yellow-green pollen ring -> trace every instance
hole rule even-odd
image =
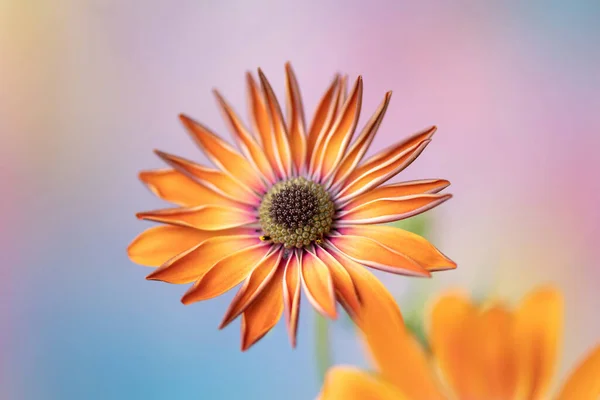
[[[264,234],[260,240],[283,244],[287,248],[301,248],[309,245],[313,242],[321,242],[324,235],[330,232],[334,214],[334,204],[325,188],[321,185],[302,177],[298,177],[274,184],[264,197],[259,208],[259,220]]]

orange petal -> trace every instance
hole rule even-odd
[[[344,367],[338,366],[330,369],[327,373],[322,391],[318,398],[320,400],[405,400],[416,399],[406,396],[393,385],[381,378],[371,374],[349,367]]]
[[[246,76],[248,94],[251,118],[254,131],[258,133],[266,156],[274,173],[280,178],[284,176],[281,169],[276,140],[272,132],[271,119],[263,95],[260,90],[252,75],[248,72]]]
[[[479,379],[482,390],[480,398],[495,400],[501,400],[510,399],[515,393],[517,374],[515,353],[512,340],[512,335],[514,323],[514,315],[501,305],[495,305],[481,311],[477,319],[477,323],[472,336],[472,353],[474,357],[472,365],[476,369],[471,376],[471,381]]]
[[[140,180],[147,185],[150,190],[158,197],[162,199],[178,205],[189,207],[204,204],[229,204],[234,206],[240,204],[223,196],[208,188],[203,186],[179,172],[171,169],[159,169],[161,170],[142,171],[139,175]]]
[[[213,90],[225,119],[234,135],[235,139],[246,158],[252,161],[257,170],[271,183],[275,183],[276,179],[272,167],[263,150],[244,126],[242,122],[232,108],[220,94],[217,90]]]
[[[282,251],[273,251],[259,262],[241,287],[232,301],[218,329],[222,329],[240,315],[260,294],[273,277],[278,266],[281,260]]]
[[[240,230],[240,234],[228,236],[217,236],[204,240],[192,247],[170,259],[163,264],[146,277],[150,280],[156,280],[178,284],[183,284],[192,282],[200,278],[216,263],[225,257],[241,249],[255,246],[261,242],[256,234],[244,234],[243,229],[237,228],[233,230]],[[225,231],[218,231],[217,233]]]
[[[226,256],[214,264],[184,295],[181,300],[186,305],[197,301],[201,301],[219,296],[241,283],[271,250],[271,245],[267,243],[260,243],[260,244],[242,249]]]
[[[340,84],[340,95],[338,99],[338,106],[337,104],[338,109],[338,111],[341,107],[346,101],[348,97],[348,85],[349,77],[348,75],[344,75],[341,79]]]
[[[148,266],[159,266],[172,257],[199,244],[206,239],[215,236],[224,236],[246,234],[252,234],[253,229],[245,228],[236,228],[219,231],[203,231],[192,228],[168,225],[161,225],[147,229],[139,235],[132,241],[127,250],[130,259],[135,263]]]
[[[377,269],[397,274],[427,277],[431,276],[430,272],[425,269],[409,257],[391,250],[377,241],[366,237],[349,235],[333,236],[330,239],[331,244],[350,258],[359,263]]]
[[[516,313],[515,341],[515,348],[517,355],[517,369],[519,378],[518,391],[518,397],[530,399],[544,399],[556,368],[562,336],[564,312],[563,297],[557,289],[549,287],[536,290],[528,295],[523,301]]]
[[[600,398],[600,345],[589,353],[585,360],[581,362],[568,379],[562,389],[558,398],[559,400],[588,399],[596,399]]]
[[[396,221],[408,218],[417,215],[435,207],[446,201],[453,196],[449,194],[421,194],[391,198],[385,198],[377,199],[339,213],[339,219],[336,223],[341,226],[351,224],[376,224]]]
[[[297,330],[297,326],[299,314],[300,300],[300,263],[297,252],[294,252],[288,257],[283,278],[283,293],[285,317],[289,336],[292,347],[296,347]]]
[[[431,127],[389,148],[378,153],[366,161],[349,175],[337,198],[340,203],[343,203],[358,195],[378,186],[394,176],[413,162],[421,153],[430,141],[431,137],[435,131],[437,127]]]
[[[336,106],[340,82],[340,78],[337,74],[334,79],[321,99],[315,111],[313,120],[309,129],[307,140],[307,155],[306,162],[310,163],[317,148],[317,143],[322,136],[325,135],[331,124],[335,116]]]
[[[336,303],[332,277],[326,265],[315,255],[309,251],[305,251],[302,256],[301,263],[301,278],[307,297],[316,310],[325,316],[335,319],[337,318]]]
[[[232,147],[204,126],[188,117],[182,114],[180,118],[182,122],[199,146],[205,153],[210,160],[219,168],[235,180],[258,193],[263,193],[266,189],[265,185],[258,174],[247,159],[240,154]]]
[[[336,188],[345,181],[345,180],[356,167],[362,159],[369,147],[382,121],[390,101],[392,92],[391,91],[386,93],[385,98],[371,118],[367,123],[356,140],[351,146],[334,175],[332,183],[332,188]]]
[[[361,109],[363,85],[361,76],[359,76],[351,92],[350,96],[343,106],[337,118],[324,141],[323,150],[319,164],[315,172],[321,178],[320,181],[326,180],[338,165],[342,159],[353,136],[360,114]]]
[[[361,303],[360,313],[352,316],[354,320],[361,329],[366,330],[368,326],[372,326],[374,330],[374,334],[367,337],[368,340],[377,337],[377,333],[394,332],[403,332],[404,328],[403,319],[394,299],[382,283],[369,271],[363,266],[352,260],[338,250],[329,243],[325,244],[327,250],[347,271],[354,283],[356,291]],[[374,342],[371,349],[374,354],[376,361],[382,370],[392,366],[397,361],[387,357],[387,353],[383,350],[382,342]],[[385,326],[390,329],[383,329]],[[390,341],[392,336],[389,336]],[[376,329],[378,327],[382,329]]]
[[[262,292],[242,314],[241,333],[242,338],[241,349],[245,351],[259,340],[272,328],[273,328],[280,318],[283,311],[283,304],[282,283],[284,268],[278,268],[274,276]]]
[[[389,226],[366,226],[351,226],[338,228],[338,232],[342,235],[361,236],[369,238],[378,242],[392,251],[405,255],[416,262],[422,267],[430,271],[438,271],[456,268],[456,264],[444,255],[428,241],[424,238],[411,232],[401,229]]]
[[[270,84],[260,68],[258,70],[259,77],[267,102],[267,106],[271,119],[274,137],[278,155],[279,165],[283,174],[282,177],[289,177],[292,173],[292,156],[288,136],[282,114],[280,106]]]
[[[386,198],[395,198],[420,194],[434,194],[439,192],[450,185],[449,181],[441,179],[432,179],[428,180],[419,180],[403,182],[389,185],[381,186],[355,197],[342,207],[346,210],[352,209],[374,200]]]
[[[382,375],[410,399],[446,400],[440,389],[440,385],[430,364],[429,355],[425,353],[419,342],[408,331],[396,332],[393,341],[386,341],[390,332],[384,333],[380,332],[374,333],[374,330],[386,329],[375,325],[371,325],[363,333],[363,337],[372,336],[365,340],[372,352],[375,345],[381,351],[386,351],[384,347],[387,347],[388,357],[396,361],[396,365],[382,369]],[[377,345],[372,344],[377,341]]]
[[[333,247],[327,245],[327,249],[345,268],[353,281],[361,303],[360,312],[352,316],[357,325],[362,332],[362,336],[369,348],[370,354],[381,375],[412,399],[429,399],[434,400],[443,398],[438,391],[437,383],[429,367],[427,357],[416,341],[406,331],[399,308],[391,295],[380,281],[368,270],[345,256]]]
[[[299,87],[295,74],[289,62],[285,66],[286,71],[287,107],[288,127],[290,146],[294,165],[299,174],[303,174],[305,165],[307,141],[306,139],[304,113]]]
[[[256,193],[237,182],[226,174],[218,170],[200,165],[184,158],[169,154],[155,149],[155,153],[162,159],[178,171],[186,175],[196,182],[200,183],[202,188],[208,188],[222,197],[216,197],[209,191],[209,195],[219,200],[213,204],[230,204],[235,205],[239,202],[246,204],[255,206],[260,203],[260,198]],[[228,200],[220,200],[223,196]],[[202,199],[207,198],[204,193]],[[199,205],[197,201],[192,205]]]
[[[477,372],[478,367],[472,364],[475,352],[472,350],[474,341],[482,341],[473,334],[477,310],[471,303],[467,295],[460,293],[447,293],[434,303],[430,313],[429,341],[435,358],[438,363],[444,379],[457,397],[462,399],[481,398],[481,386],[481,382],[472,379],[472,374]]]
[[[348,90],[348,83],[349,79],[348,75],[345,75],[341,77],[339,94],[337,98],[336,107],[336,115],[339,113],[346,100],[348,97],[347,88]],[[331,126],[330,125],[330,129],[335,121],[335,119],[334,119]]]
[[[164,209],[138,213],[137,217],[141,219],[195,228],[203,230],[220,230],[237,227],[255,222],[257,218],[254,213],[248,210],[237,208],[213,205],[205,205],[189,208],[180,208]]]
[[[496,304],[483,308],[465,305],[469,300],[457,294],[446,297],[449,305],[438,307],[435,328],[436,343],[434,353],[440,362],[443,374],[458,398],[465,398],[499,400],[512,399],[515,392],[517,374],[515,354],[512,338],[515,317],[502,304]],[[448,321],[442,318],[452,319],[457,309],[459,314],[458,320],[460,325],[447,325]],[[450,314],[445,316],[439,316],[445,310]]]
[[[328,267],[332,277],[334,286],[336,293],[339,297],[340,303],[342,303],[350,315],[356,315],[360,310],[360,301],[353,282],[352,279],[346,269],[326,250],[319,246],[315,246],[316,256]]]
[[[367,164],[384,162],[389,159],[390,154],[397,153],[401,149],[408,149],[418,145],[422,142],[426,140],[431,140],[432,136],[437,130],[437,126],[432,126],[410,136],[404,140],[399,142],[396,144],[391,146],[386,150],[381,151],[371,157],[365,161],[364,165],[360,167],[362,169]]]
[[[331,106],[329,115],[331,118],[323,127],[316,140],[315,145],[309,164],[309,176],[320,182],[322,177],[321,172],[321,166],[326,147],[326,141],[337,119],[338,113],[342,107],[345,98],[347,82],[347,75],[341,78],[338,90],[336,92],[334,100]]]

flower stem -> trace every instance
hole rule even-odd
[[[332,363],[332,358],[329,340],[329,328],[327,319],[316,312],[315,331],[315,346],[318,377],[321,383],[324,381],[325,374]]]

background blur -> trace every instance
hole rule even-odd
[[[600,3],[578,1],[428,2],[306,1],[283,4],[273,1],[220,1],[0,0],[0,398],[7,399],[290,399],[313,399],[319,388],[314,349],[314,311],[303,307],[298,350],[291,350],[281,325],[247,353],[239,352],[239,330],[233,326],[219,333],[217,326],[233,294],[185,308],[178,300],[185,288],[144,280],[149,270],[131,263],[124,252],[129,241],[150,224],[135,220],[134,212],[162,206],[136,179],[137,170],[162,166],[151,149],[159,149],[204,161],[176,119],[183,111],[228,137],[210,91],[217,86],[239,111],[245,111],[244,72],[262,66],[278,94],[283,95],[284,62],[290,59],[297,73],[308,116],[335,72],[364,76],[363,122],[372,113],[387,89],[395,93],[374,147],[374,151],[432,123],[440,127],[433,142],[400,179],[447,177],[456,197],[428,215],[433,225],[428,237],[460,265],[457,271],[441,273],[426,281],[383,274],[383,280],[398,298],[406,314],[443,288],[461,285],[479,296],[506,296],[515,301],[538,283],[556,283],[565,291],[567,314],[561,376],[600,338],[598,242],[600,231],[600,46]],[[367,365],[353,332],[341,321],[332,326],[334,361]]]

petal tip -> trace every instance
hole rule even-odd
[[[254,78],[251,71],[246,71],[245,77],[246,79],[247,84],[251,86],[254,86],[255,82]]]
[[[180,300],[182,304],[187,305],[193,303],[193,299],[191,299],[191,296],[188,289],[188,292],[187,292],[182,296]]]
[[[160,281],[160,279],[155,275],[156,273],[156,271],[153,272],[145,277],[146,280],[153,281]]]
[[[337,310],[336,303],[333,303],[333,307],[328,309],[324,309],[318,310],[322,315],[334,321],[338,319],[339,314]]]
[[[148,171],[139,171],[137,175],[139,180],[144,183],[147,183],[148,177]]]
[[[457,268],[457,263],[450,259],[446,257],[449,264],[448,265],[446,269],[447,270],[452,270]]]
[[[444,194],[440,195],[440,202],[444,202],[452,198],[453,198],[453,194],[449,193]]]
[[[542,298],[548,301],[556,301],[562,303],[564,302],[564,296],[560,289],[554,285],[549,283],[539,285],[529,293],[526,297],[529,298]]]
[[[223,319],[218,326],[218,330],[222,330],[223,329],[227,326],[229,325],[229,321],[226,320],[228,319]]]
[[[450,186],[451,186],[451,182],[449,180],[443,179],[439,179],[440,185],[440,190],[442,190]]]
[[[227,311],[222,320],[218,326],[218,329],[221,330],[225,328],[238,317],[236,316],[231,314],[231,304],[230,307]]]
[[[138,238],[136,238],[127,246],[126,251],[128,258],[134,263],[141,265],[146,265],[146,264],[139,262],[139,253],[137,252]]]
[[[165,281],[164,281],[162,275],[163,275],[164,267],[162,270],[159,266],[159,268],[154,269],[151,273],[146,276],[145,279],[151,281],[160,281],[167,282]]]
[[[257,340],[253,341],[249,341],[249,340],[245,334],[243,334],[241,342],[241,346],[240,348],[242,352],[245,352],[252,347],[254,343],[256,343]]]

